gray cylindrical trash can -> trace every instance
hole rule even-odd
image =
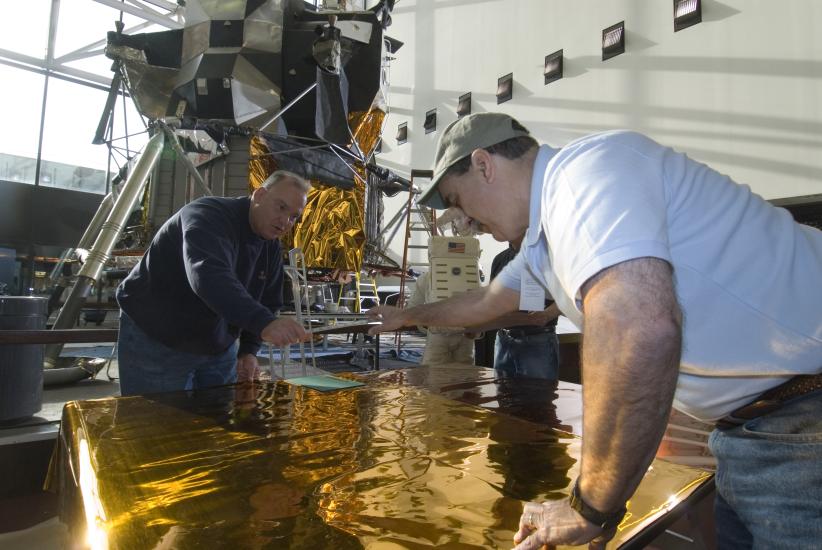
[[[0,423],[7,423],[25,419],[40,411],[42,406],[43,370],[44,345],[40,344],[18,345],[0,345]],[[0,330],[43,330],[46,325],[48,299],[39,297],[0,296]]]

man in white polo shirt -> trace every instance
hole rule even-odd
[[[515,540],[521,548],[590,542],[597,548],[611,538],[657,449],[672,406],[703,420],[718,422],[709,442],[718,462],[716,515],[720,548],[810,548],[822,540],[822,374],[822,231],[796,224],[787,211],[775,207],[718,172],[636,132],[616,131],[587,136],[558,149],[539,145],[517,121],[504,114],[482,113],[463,117],[445,129],[438,144],[433,179],[420,201],[434,207],[458,206],[502,242],[525,236],[520,253],[487,288],[441,302],[404,310],[381,307],[368,313],[383,316],[382,331],[410,325],[466,326],[480,324],[512,310],[538,308],[543,291],[551,295],[561,311],[585,333],[582,353],[584,421],[581,473],[568,500],[526,504]]]

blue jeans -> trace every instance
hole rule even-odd
[[[559,360],[557,333],[551,332],[544,332],[516,338],[509,335],[500,329],[497,333],[495,344],[494,368],[498,377],[503,378],[528,377],[556,380],[558,376],[558,366]]]
[[[234,383],[237,377],[236,368],[238,344],[236,342],[220,355],[201,355],[175,350],[154,339],[141,330],[127,314],[121,311],[118,345],[118,361],[121,395],[139,395],[163,392],[197,389]]]
[[[716,430],[710,435],[709,446],[717,461],[715,516],[719,549],[809,549],[822,547],[822,391],[817,391],[791,401],[776,411],[729,430]]]

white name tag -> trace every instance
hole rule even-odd
[[[522,270],[521,277],[520,302],[519,307],[520,311],[543,311],[545,308],[545,290],[537,281],[527,268]]]

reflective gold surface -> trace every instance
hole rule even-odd
[[[267,177],[278,168],[273,156],[266,145],[265,141],[258,136],[255,135],[251,137],[249,148],[249,161],[248,165],[249,177],[249,194],[261,186]]]
[[[551,407],[551,391],[542,391],[543,404],[532,403],[537,418],[514,417],[506,404],[524,393],[511,385],[501,390],[485,368],[453,373],[420,368],[363,375],[343,375],[365,381],[366,386],[325,393],[281,382],[167,394],[67,403],[59,443],[48,484],[61,492],[61,518],[69,524],[76,542],[95,548],[414,548],[439,546],[457,548],[509,548],[524,501],[566,497],[577,474],[581,439],[551,427],[562,423],[561,414]],[[628,507],[629,513],[611,547],[616,547],[711,477],[703,471],[656,461]]]
[[[362,165],[357,163],[352,168],[356,173],[354,189],[343,190],[316,180],[311,181],[313,188],[309,193],[306,207],[301,220],[295,227],[292,234],[282,238],[286,250],[295,247],[302,248],[308,267],[339,269],[349,271],[359,271],[362,264],[364,246],[366,238],[364,230],[365,171]],[[359,148],[366,156],[373,150],[377,143],[385,113],[375,108],[365,112],[350,113],[349,123]],[[249,191],[256,189],[277,167],[275,158],[270,153],[263,140],[255,136],[251,139],[249,167]]]
[[[283,240],[288,248],[296,246],[302,248],[308,267],[330,268],[348,271],[358,271],[362,263],[363,251],[365,241],[364,224],[364,185],[358,180],[352,190],[344,190],[323,185],[316,181],[312,181],[313,188],[310,192],[302,220],[295,228],[292,239],[289,243],[284,236]]]
[[[341,269],[348,271],[357,271],[361,265],[365,239],[364,230],[364,184],[355,180],[355,187],[349,191],[326,185],[319,181],[311,180],[312,185],[302,217],[290,234],[282,237],[283,245],[286,250],[296,247],[302,247],[308,267]],[[277,169],[276,162],[263,141],[256,136],[252,138],[249,165],[249,178],[250,192],[259,187],[266,178]]]
[[[385,117],[385,113],[381,109],[373,108],[365,112],[354,112],[349,114],[349,126],[360,150],[367,158],[376,146],[380,137],[383,122]]]

